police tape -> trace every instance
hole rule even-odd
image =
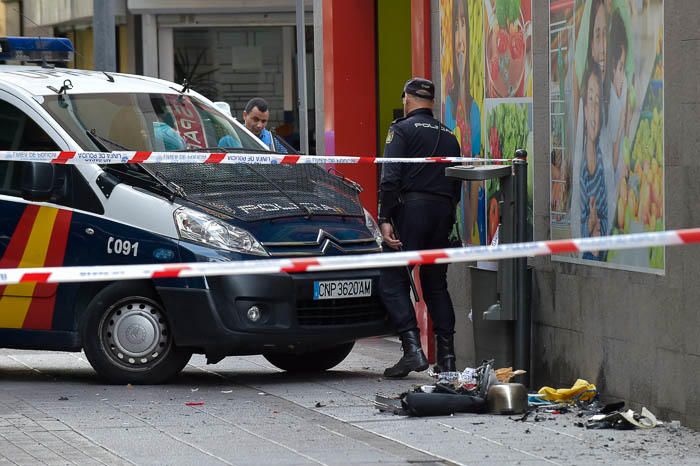
[[[592,238],[531,242],[485,246],[344,256],[286,259],[264,259],[217,263],[194,263],[98,266],[90,267],[67,267],[0,269],[0,285],[11,285],[30,282],[47,283],[84,282],[143,279],[181,278],[207,276],[243,275],[277,273],[293,273],[367,269],[404,266],[509,259],[559,254],[609,250],[632,249],[659,246],[671,246],[700,243],[700,228],[673,231],[633,234]]]
[[[10,161],[33,162],[56,164],[144,164],[162,163],[179,164],[251,164],[274,165],[331,164],[373,164],[396,163],[510,163],[512,159],[496,159],[465,157],[446,157],[436,156],[415,158],[411,157],[332,156],[267,154],[263,153],[241,153],[223,152],[219,153],[199,152],[152,152],[130,151],[104,152],[46,151],[0,151],[0,161]]]

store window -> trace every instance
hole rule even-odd
[[[194,89],[214,101],[225,101],[230,105],[232,114],[240,120],[246,103],[253,97],[263,97],[270,105],[270,119],[267,127],[275,132],[297,149],[299,145],[299,125],[297,97],[296,48],[294,27],[270,26],[258,27],[183,28],[174,30],[174,52],[175,82],[182,82],[185,78]],[[313,95],[314,91],[313,74],[313,43],[312,28],[307,28],[307,83],[310,99],[308,107],[310,117],[314,115]],[[314,134],[313,119],[311,119],[309,131]]]

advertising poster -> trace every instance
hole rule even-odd
[[[664,93],[663,0],[550,0],[550,215],[552,240],[660,231],[665,230],[664,193]],[[665,271],[664,247],[621,251],[600,251],[554,257],[560,260],[661,274]]]
[[[440,54],[441,74],[440,78],[442,102],[441,115],[443,123],[453,130],[459,141],[464,156],[496,158],[513,158],[515,149],[523,148],[532,154],[532,47],[531,0],[440,0],[440,21],[441,31]],[[460,213],[460,228],[464,242],[470,244],[489,244],[493,241],[498,224],[499,212],[499,184],[495,182],[483,183],[465,183]],[[532,163],[529,163],[529,198],[528,217],[532,232]]]

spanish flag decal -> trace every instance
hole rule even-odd
[[[18,223],[0,262],[0,268],[16,268],[62,266],[66,249],[72,214],[71,211],[33,205],[27,205]],[[58,284],[21,283],[16,285],[0,286],[0,328],[20,328],[42,330],[51,330]]]

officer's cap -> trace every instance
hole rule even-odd
[[[412,78],[406,82],[403,89],[402,98],[407,94],[410,94],[422,98],[430,100],[434,100],[435,94],[435,85],[429,80],[421,78]]]

